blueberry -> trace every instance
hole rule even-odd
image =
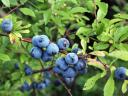
[[[120,80],[125,80],[127,76],[126,75],[127,69],[124,67],[120,67],[116,69],[115,72],[115,77]]]
[[[78,71],[79,74],[83,74],[87,73],[87,69],[82,69]]]
[[[36,59],[37,59],[41,58],[42,54],[42,50],[41,49],[37,47],[33,47],[30,52],[31,56]]]
[[[36,83],[35,81],[31,83],[31,87],[35,89],[37,88],[37,81]]]
[[[78,48],[74,48],[73,47],[72,52],[77,54],[78,52],[79,51],[82,49]]]
[[[46,85],[47,87],[50,83],[50,80],[46,78],[44,81],[44,82]]]
[[[86,66],[86,60],[80,59],[79,59],[75,67],[75,69],[79,71],[80,70],[85,68]]]
[[[45,73],[43,74],[45,78],[50,78],[51,76],[50,72],[46,71],[47,72],[43,72]]]
[[[19,64],[17,63],[14,65],[15,69],[20,69],[19,66]]]
[[[53,69],[53,73],[54,72],[58,74],[62,73],[62,70],[57,66],[56,65]]]
[[[45,35],[37,35],[33,37],[32,40],[32,44],[37,47],[44,48],[45,48],[49,45],[50,41],[48,37]]]
[[[12,31],[13,26],[13,22],[12,21],[8,19],[4,19],[2,22],[2,25],[1,26],[3,31],[7,33],[10,33],[8,32]]]
[[[41,61],[47,62],[52,60],[52,56],[47,53],[47,51],[44,51],[41,58],[43,60]]]
[[[26,75],[31,75],[33,72],[32,68],[30,66],[26,65],[25,66],[24,70]]]
[[[21,86],[21,90],[24,91],[29,91],[31,88],[29,84],[25,81],[23,85]]]
[[[74,69],[69,67],[67,70],[62,73],[64,78],[71,78],[76,76],[76,73]]]
[[[78,56],[74,53],[68,53],[65,58],[66,63],[71,64],[76,64],[78,61]]]
[[[60,80],[55,80],[54,83],[55,87],[56,86],[62,85],[61,84]]]
[[[37,89],[40,90],[46,88],[46,84],[43,82],[41,82],[37,84]]]
[[[64,78],[65,82],[68,84],[72,84],[72,83],[74,80],[73,76],[72,78]]]
[[[65,38],[60,38],[57,42],[58,47],[62,50],[64,50],[68,48],[70,44],[68,40]]]
[[[54,55],[58,53],[59,51],[59,50],[58,46],[54,43],[50,43],[47,48],[46,50],[49,55]]]
[[[56,62],[56,67],[57,65],[60,69],[65,70],[69,67],[68,66],[66,63],[64,58],[61,57],[57,59]]]

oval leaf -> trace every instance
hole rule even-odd
[[[109,52],[109,56],[111,56],[125,61],[128,61],[128,51],[118,50],[114,51],[110,53]]]
[[[104,88],[104,96],[113,96],[115,83],[113,78],[115,67],[111,67],[111,75],[108,80]]]
[[[95,84],[97,80],[101,78],[101,73],[97,74],[94,76],[88,79],[84,86],[83,90],[88,90],[94,87]]]
[[[10,7],[10,1],[8,0],[1,0],[3,4],[7,7]]]
[[[25,15],[32,16],[30,17],[35,17],[35,14],[31,9],[27,8],[20,8],[20,11]]]

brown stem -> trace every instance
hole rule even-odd
[[[17,5],[17,6],[10,10],[4,17],[9,15],[9,14],[13,12],[22,5]]]
[[[59,75],[52,72],[53,74],[54,75],[59,79],[61,84],[62,84],[67,91],[69,95],[69,96],[73,96],[71,92],[71,89],[68,89],[68,88],[61,78],[60,77]]]
[[[48,67],[50,68],[45,68],[44,70],[44,68],[40,70],[36,70],[32,73],[34,74],[47,71],[50,71],[54,68],[52,67]]]

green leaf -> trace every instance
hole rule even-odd
[[[80,13],[89,12],[86,8],[80,7],[76,7],[72,8],[70,12],[73,13]]]
[[[19,72],[15,72],[11,74],[11,80],[18,80],[21,76]]]
[[[101,78],[101,73],[99,73],[94,76],[88,79],[84,85],[83,91],[84,90],[88,90],[94,87],[95,84],[97,80]]]
[[[110,53],[109,52],[109,56],[111,56],[125,61],[128,61],[128,51],[118,50],[114,51]]]
[[[29,0],[20,0],[20,3],[23,4],[27,2]]]
[[[8,0],[1,0],[3,4],[7,7],[10,7],[10,1]]]
[[[104,71],[105,70],[105,66],[99,61],[98,61],[95,59],[89,59],[88,57],[88,63],[87,64],[94,67],[98,68]]]
[[[111,75],[108,80],[106,84],[105,83],[104,92],[104,96],[113,96],[115,84],[113,77],[114,73],[115,67],[111,67]]]
[[[96,2],[99,8],[97,14],[97,20],[100,21],[106,16],[108,9],[108,4],[101,2]]]
[[[35,15],[34,11],[28,8],[20,8],[20,11],[25,15],[32,16],[30,17],[35,17]]]
[[[89,36],[91,33],[91,29],[83,27],[80,27],[77,32],[76,35],[78,35],[80,39],[81,38],[85,38],[85,36]]]
[[[115,17],[123,19],[128,19],[128,14],[121,13],[117,13],[119,14],[114,15]]]
[[[106,33],[108,32],[103,32],[103,33],[98,36],[97,35],[98,40],[102,41],[107,42],[111,39],[110,34]]]
[[[83,39],[81,39],[81,45],[83,49],[83,54],[85,54],[87,46],[87,40]]]
[[[128,82],[128,80],[125,80],[122,86],[122,92],[125,93],[127,92]]]
[[[118,42],[123,35],[128,36],[128,32],[127,34],[128,30],[128,26],[126,26],[118,28],[116,32],[114,34],[114,38],[113,38],[115,42]],[[125,39],[127,39],[126,37]]]
[[[51,18],[51,14],[52,14],[51,10],[47,10],[46,12],[45,10],[43,15],[45,24],[47,24]]]
[[[5,61],[10,61],[11,60],[9,56],[5,54],[0,53],[0,60]]]
[[[4,86],[4,87],[6,90],[10,88],[11,86],[9,79],[8,82],[7,80]]]
[[[20,34],[21,33],[30,33],[30,30],[21,30]]]
[[[108,48],[109,46],[109,44],[106,44],[102,42],[98,43],[94,42],[94,46],[93,44],[94,50],[103,50]]]
[[[127,51],[128,51],[128,44],[120,43],[121,44],[116,44],[116,48],[120,50]]]
[[[39,2],[44,3],[44,0],[36,0]]]

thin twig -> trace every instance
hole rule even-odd
[[[4,36],[8,37],[8,34],[0,33],[0,36]]]
[[[48,71],[50,71],[54,68],[52,67],[48,67],[50,68],[46,68],[39,70],[34,70],[33,73],[34,74],[43,72]]]
[[[64,87],[67,91],[69,95],[69,96],[73,96],[71,92],[71,89],[68,89],[68,88],[63,81],[58,74],[53,73],[60,81],[60,82]]]
[[[6,16],[13,12],[22,5],[17,5],[17,6],[9,11],[5,16]]]

